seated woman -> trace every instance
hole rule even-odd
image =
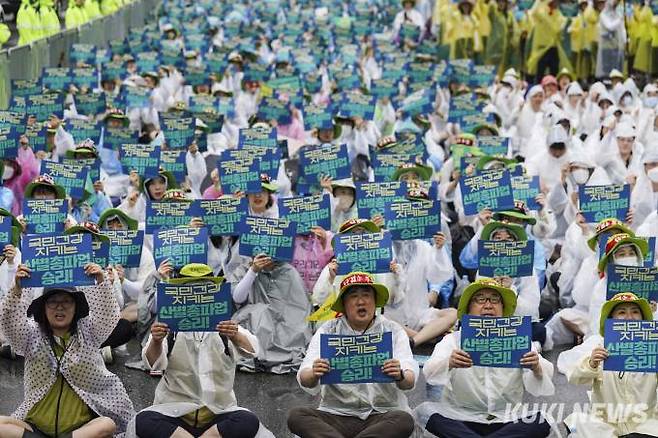
[[[546,437],[550,432],[550,426],[541,415],[533,415],[534,419],[517,419],[510,416],[507,408],[522,403],[525,390],[535,397],[554,394],[554,387],[552,382],[553,368],[552,364],[540,356],[532,345],[531,350],[520,359],[524,368],[502,368],[473,366],[473,362],[469,354],[460,349],[461,330],[446,335],[437,346],[422,370],[427,382],[432,385],[444,385],[441,399],[434,407],[433,412],[426,424],[426,430],[437,436],[453,438],[474,438],[494,434],[498,436],[513,436]],[[480,278],[466,288],[459,301],[458,314],[459,320],[464,314],[491,317],[508,317],[513,315],[517,304],[516,294],[493,279]]]
[[[225,437],[250,438],[269,435],[264,426],[259,433],[260,424],[258,418],[248,410],[238,407],[233,388],[237,358],[243,357],[255,357],[259,352],[258,340],[247,330],[241,327],[234,321],[223,321],[213,328],[216,332],[186,332],[172,333],[164,322],[154,322],[148,340],[142,351],[143,362],[147,370],[159,370],[167,372],[156,389],[154,405],[137,414],[135,425],[137,435],[141,438],[188,437]],[[201,264],[191,265],[178,278],[168,279],[170,283],[191,284],[220,283],[224,280],[220,277],[213,277],[209,267]]]
[[[594,437],[598,438],[626,436],[643,437],[658,436],[658,418],[656,414],[656,397],[658,386],[658,376],[654,373],[604,371],[602,364],[608,357],[608,352],[603,346],[603,338],[605,322],[608,318],[630,320],[653,320],[651,308],[648,302],[629,292],[617,294],[604,304],[601,312],[599,333],[591,336],[582,344],[573,349],[582,355],[580,360],[567,370],[567,378],[570,384],[585,384],[591,387],[590,403],[594,405],[605,406],[605,409],[597,409],[590,414],[584,413],[573,413],[564,421],[572,437]],[[609,413],[616,413],[612,417]]]
[[[108,337],[119,320],[119,309],[112,291],[112,285],[97,264],[87,264],[84,272],[96,280],[96,286],[45,288],[41,296],[33,300],[34,290],[21,288],[19,280],[30,277],[30,269],[22,264],[17,270],[15,284],[0,305],[0,329],[17,353],[25,357],[25,399],[11,417],[0,417],[0,437],[87,437],[91,438],[108,437],[125,430],[127,423],[134,414],[133,406],[119,378],[105,368],[100,352],[100,346]]]
[[[255,359],[242,359],[238,366],[253,371],[265,371],[278,374],[283,374],[296,371],[302,361],[311,337],[310,325],[306,320],[310,313],[311,306],[304,288],[302,278],[291,264],[274,260],[264,254],[259,254],[254,259],[251,267],[247,273],[232,291],[233,300],[238,304],[245,304],[234,314],[233,319],[254,333],[260,343],[262,349]]]

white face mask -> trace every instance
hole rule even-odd
[[[2,179],[6,181],[7,180],[11,179],[14,175],[14,168],[11,166],[5,166],[4,169],[2,176]]]
[[[640,264],[636,256],[623,256],[621,257],[614,257],[614,263],[618,265],[629,266],[637,267],[641,265]]]
[[[336,197],[338,202],[337,207],[339,210],[344,212],[348,210],[352,205],[354,201],[353,197],[349,195],[340,195]]]
[[[588,180],[590,176],[589,170],[585,169],[575,169],[575,170],[571,172],[574,181],[577,185],[581,185],[585,184]]]
[[[655,167],[647,171],[647,175],[650,180],[655,183],[658,183],[658,167]]]
[[[622,99],[622,103],[624,106],[628,106],[632,105],[633,101],[633,98],[630,96],[624,96]]]

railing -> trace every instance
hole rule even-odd
[[[100,48],[105,48],[110,40],[123,39],[127,36],[130,29],[143,26],[147,21],[155,19],[161,0],[136,0],[121,8],[113,14],[97,18],[74,29],[63,30],[53,36],[35,41],[26,45],[14,47],[0,51],[0,109],[8,108],[11,92],[11,80],[22,79],[37,79],[44,67],[69,66],[68,55],[72,45],[78,43],[93,44]]]

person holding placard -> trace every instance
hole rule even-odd
[[[642,156],[644,151],[644,147],[637,139],[637,132],[634,125],[630,122],[619,122],[614,129],[614,138],[611,142],[609,149],[604,151],[600,157],[601,165],[606,171],[610,179],[613,184],[635,184],[638,177],[642,172]]]
[[[314,395],[321,394],[319,409],[300,407],[291,409],[288,414],[288,426],[290,431],[302,438],[369,437],[394,438],[407,438],[413,433],[414,425],[404,391],[413,389],[419,372],[418,363],[413,359],[406,334],[400,325],[375,313],[376,308],[383,307],[388,300],[388,289],[382,284],[376,283],[372,275],[361,272],[354,272],[347,275],[340,285],[340,292],[332,307],[334,311],[342,313],[340,317],[329,321],[320,327],[311,340],[307,354],[297,374],[297,381],[304,390]],[[360,336],[372,334],[383,334],[392,332],[392,349],[390,357],[382,363],[380,369],[388,383],[322,384],[322,379],[331,371],[330,358],[321,357],[321,338],[326,334]]]
[[[132,403],[119,378],[105,368],[99,351],[101,343],[107,338],[119,319],[119,309],[113,294],[110,280],[97,264],[86,264],[84,272],[95,280],[97,285],[80,287],[45,287],[41,296],[36,297],[36,290],[21,287],[21,280],[30,277],[30,269],[24,265],[19,266],[12,289],[4,298],[0,308],[0,329],[17,353],[25,357],[25,399],[11,417],[0,417],[0,437],[27,437],[70,436],[71,432],[77,437],[110,437],[125,430],[127,424],[134,413]]]
[[[165,322],[156,322],[152,324],[146,345],[142,348],[142,361],[147,371],[160,371],[166,373],[166,378],[162,379],[156,389],[153,405],[138,413],[134,422],[134,430],[140,438],[187,437],[242,437],[247,438],[272,436],[261,426],[257,417],[246,409],[239,407],[233,390],[236,364],[240,357],[255,358],[260,350],[258,339],[235,321],[226,320],[220,322],[211,330],[173,333]],[[218,284],[224,280],[215,276],[201,265],[194,269],[181,270],[181,276],[167,281],[174,284],[198,285],[210,282]]]
[[[550,434],[550,424],[540,415],[536,415],[533,420],[529,419],[514,418],[506,412],[506,408],[521,403],[525,391],[536,397],[552,395],[555,391],[552,381],[553,365],[538,354],[534,346],[522,356],[520,363],[523,368],[503,368],[474,366],[470,355],[460,349],[461,332],[457,331],[445,336],[435,348],[430,359],[424,365],[423,374],[430,385],[444,385],[441,400],[430,404],[433,413],[426,422],[426,429],[434,435],[451,438],[480,437],[495,433],[499,436],[523,436],[542,437]],[[459,301],[458,314],[460,320],[465,314],[486,317],[508,317],[514,314],[517,302],[516,294],[493,279],[480,278],[466,288]]]
[[[246,370],[257,371],[265,371],[278,374],[285,374],[296,370],[301,362],[312,334],[306,318],[310,313],[311,308],[302,278],[294,267],[289,263],[276,261],[264,254],[259,254],[254,257],[250,268],[232,291],[233,301],[242,306],[232,317],[256,335],[261,345],[261,350],[257,357],[241,359],[238,365]]]
[[[342,275],[337,275],[338,267],[338,263],[336,259],[332,259],[323,269],[313,289],[311,300],[314,306],[320,306],[335,299],[336,291],[344,278]],[[390,273],[378,274],[374,274],[377,282],[385,285],[389,291],[390,303],[400,303],[404,297],[405,284],[406,280],[398,264],[392,261],[390,265]],[[338,230],[337,235],[351,233],[357,234],[370,233],[378,233],[382,229],[373,220],[359,219],[351,219],[344,222]]]
[[[331,213],[331,218],[332,222],[331,231],[336,232],[341,224],[348,220],[358,218],[358,211],[356,205],[356,187],[352,178],[333,181],[330,177],[324,176],[320,182],[325,193],[330,193],[331,204],[332,208]]]
[[[178,186],[174,176],[171,172],[160,170],[157,175],[148,175],[138,176],[139,182],[139,191],[131,191],[118,208],[131,217],[136,219],[140,222],[146,221],[146,207],[147,201],[158,201],[162,200],[167,190],[175,189]]]
[[[599,321],[599,331],[573,350],[580,358],[566,371],[568,382],[572,384],[587,385],[592,387],[590,399],[592,405],[604,406],[607,408],[594,410],[590,413],[574,412],[564,421],[572,437],[612,437],[631,436],[646,437],[655,436],[658,429],[658,416],[656,415],[658,382],[658,375],[654,373],[608,371],[604,370],[603,364],[610,354],[604,346],[604,331],[605,321],[610,318],[621,320],[653,320],[652,310],[648,302],[632,293],[618,293],[604,304]]]

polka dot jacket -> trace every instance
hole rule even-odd
[[[106,280],[102,283],[94,286],[79,287],[84,293],[89,306],[89,315],[79,321],[77,333],[71,337],[71,342],[59,367],[60,372],[79,397],[98,415],[111,418],[117,425],[118,432],[123,432],[134,413],[133,405],[120,379],[106,369],[100,351],[100,347],[114,329],[119,319],[119,308],[113,293],[112,283]],[[24,387],[24,400],[13,414],[15,418],[24,419],[33,406],[46,395],[57,379],[58,364],[47,337],[33,319],[27,317],[27,310],[35,291],[26,287],[20,297],[12,290],[6,294],[0,306],[0,330],[18,354],[25,356]]]

